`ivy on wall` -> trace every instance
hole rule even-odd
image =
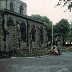
[[[14,22],[10,16],[7,21],[7,26],[15,26]]]

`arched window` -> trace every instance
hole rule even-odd
[[[14,22],[10,16],[7,21],[7,26],[15,26]]]
[[[20,26],[21,36],[22,41],[26,42],[26,26],[24,22],[22,22]]]
[[[23,9],[24,11],[23,5],[20,5],[20,14],[23,14]]]
[[[11,1],[10,4],[10,11],[14,11],[14,5],[15,5],[13,1]]]
[[[40,42],[43,43],[43,27],[40,27]]]
[[[32,41],[35,41],[35,37],[36,31],[35,26],[33,25],[31,30],[32,34]]]

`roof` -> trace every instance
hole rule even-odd
[[[9,14],[22,18],[35,22],[39,23],[46,26],[43,22],[41,22],[31,19],[29,16],[25,15],[20,15],[19,13],[13,12],[7,9],[2,10],[4,11],[0,11],[4,14]]]

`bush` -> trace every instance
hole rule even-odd
[[[39,48],[33,48],[32,50],[26,49],[16,50],[14,54],[14,56],[19,57],[28,57],[35,56],[36,57],[37,56],[48,55],[48,48],[43,48],[37,49]]]
[[[72,52],[72,47],[68,47],[67,50],[68,51]]]

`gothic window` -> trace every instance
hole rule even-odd
[[[7,26],[15,26],[14,23],[14,22],[10,16],[7,21]]]
[[[36,31],[35,26],[33,25],[31,30],[32,34],[32,41],[35,41],[35,37]]]
[[[20,5],[20,14],[23,14],[23,9],[24,11],[23,5]]]
[[[10,2],[10,11],[14,11],[14,2]]]
[[[24,22],[22,22],[20,26],[21,36],[22,41],[26,42],[26,26]]]
[[[41,27],[40,30],[40,42],[43,43],[43,27]]]

